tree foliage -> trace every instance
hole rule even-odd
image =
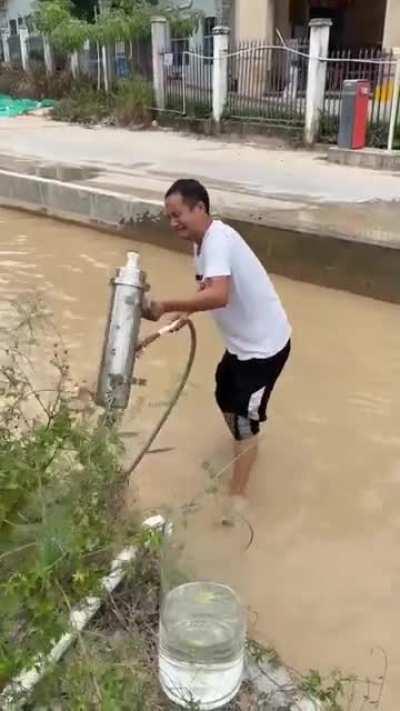
[[[40,0],[35,20],[37,26],[40,31],[48,36],[54,45],[66,51],[80,50],[86,40],[106,44],[121,40],[133,41],[149,37],[151,32],[151,19],[157,7],[157,14],[161,14],[167,17],[171,23],[172,33],[176,36],[183,36],[191,34],[198,24],[200,17],[199,13],[183,13],[161,2],[157,3],[153,0],[113,0],[109,9],[99,14],[95,12],[95,3],[91,0]]]

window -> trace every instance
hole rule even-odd
[[[9,23],[10,30],[10,34],[14,36],[18,34],[18,30],[17,21],[15,20],[10,20]]]
[[[216,24],[216,17],[206,17],[204,21],[203,51],[205,57],[213,58],[213,30]]]
[[[21,16],[19,16],[18,19],[18,26],[19,28],[23,26],[24,24],[24,18]]]

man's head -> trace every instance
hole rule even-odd
[[[209,226],[210,222],[210,199],[207,191],[198,181],[190,179],[182,179],[177,181],[170,187],[165,196],[166,213],[172,229],[183,239],[195,242],[201,240]]]

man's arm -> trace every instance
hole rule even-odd
[[[152,301],[148,309],[146,309],[144,314],[145,318],[156,321],[164,314],[176,312],[179,313],[189,314],[202,311],[207,311],[224,307],[227,305],[229,299],[230,279],[229,275],[221,277],[215,277],[207,279],[198,293],[191,298],[179,300]]]

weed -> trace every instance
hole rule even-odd
[[[336,670],[324,678],[317,670],[310,670],[301,680],[299,686],[300,690],[309,697],[314,698],[321,702],[328,711],[344,711],[344,703],[347,697],[349,689],[356,681],[355,676],[345,676],[338,670]]]
[[[148,126],[152,119],[151,107],[153,103],[152,88],[146,80],[139,78],[131,81],[121,82],[112,93],[107,94],[103,91],[98,91],[93,85],[86,81],[75,83],[69,95],[61,99],[53,111],[52,116],[56,120],[92,125],[106,120],[111,124],[124,125],[137,125]]]
[[[20,321],[8,335],[4,327],[1,334],[4,345],[0,350],[1,409],[0,416],[0,523],[1,535],[0,558],[0,594],[2,601],[2,614],[0,624],[0,686],[23,668],[31,665],[38,653],[45,653],[66,626],[68,610],[65,604],[64,592],[72,603],[97,589],[100,577],[109,566],[115,536],[113,484],[119,477],[121,446],[116,431],[104,425],[102,416],[86,421],[71,408],[73,387],[70,376],[67,350],[59,343],[55,343],[48,367],[53,380],[49,388],[41,388],[30,378],[35,369],[35,340],[31,314],[26,310],[20,314]],[[43,327],[38,311],[39,329]]]
[[[107,94],[102,91],[97,91],[92,85],[84,83],[75,85],[70,95],[60,100],[52,112],[52,116],[55,120],[92,125],[100,122],[110,117],[113,111],[115,103],[115,99],[113,94]]]
[[[23,70],[10,67],[6,67],[2,66],[0,73],[0,94],[10,95],[15,98],[24,98],[36,100],[41,100],[48,98],[57,100],[71,92],[73,83],[72,74],[68,71],[62,71],[50,76],[40,67],[33,67],[28,76]]]
[[[115,109],[114,113],[118,124],[123,125],[140,124],[147,126],[151,123],[152,115],[150,107],[154,105],[152,85],[141,77],[133,80],[122,82],[119,86],[115,96]]]

